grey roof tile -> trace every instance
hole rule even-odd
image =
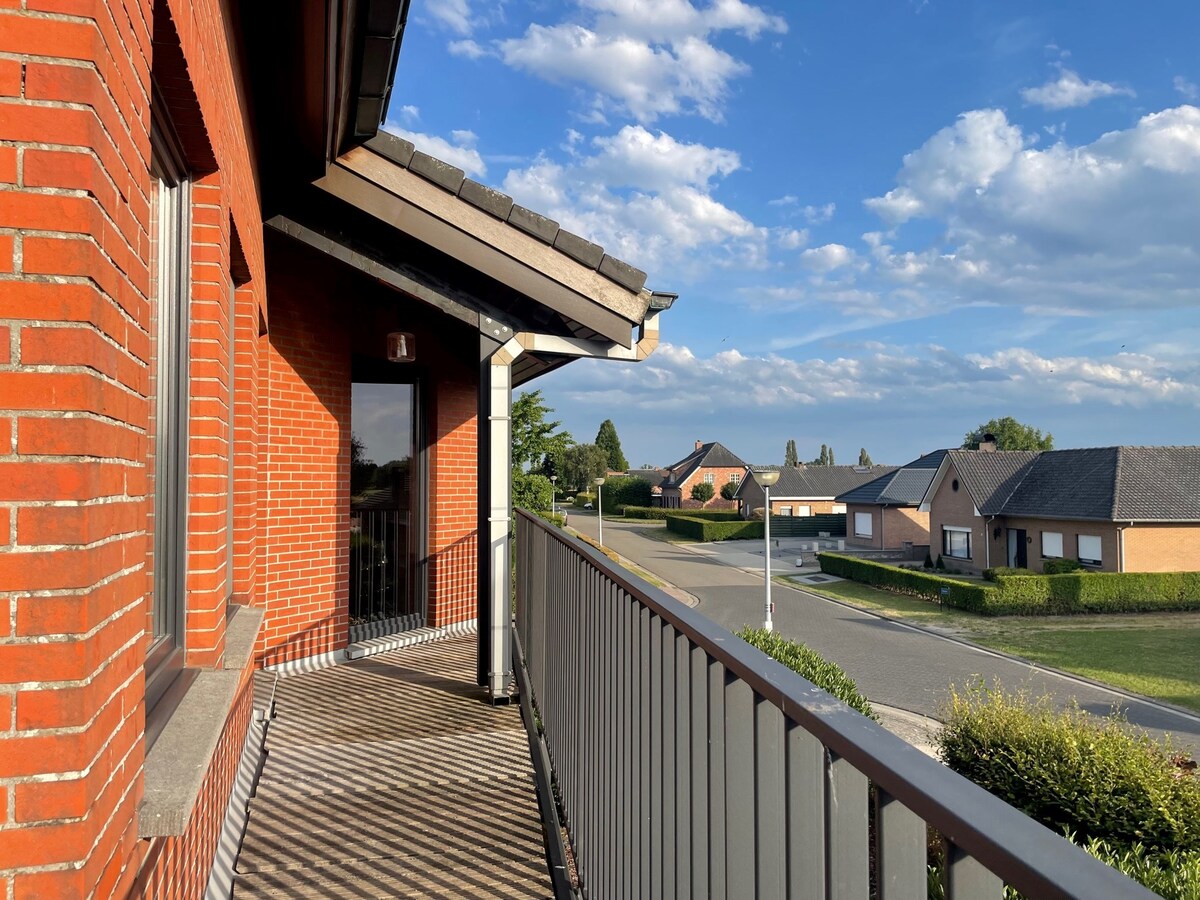
[[[895,471],[895,466],[812,466],[793,467],[789,466],[779,467],[780,479],[772,489],[772,496],[780,498],[833,497]]]
[[[634,292],[640,291],[644,286],[647,277],[645,272],[609,255],[605,254],[598,268],[599,273],[603,275]]]
[[[430,155],[418,150],[413,153],[409,166],[411,171],[457,195],[465,179],[464,171]]]
[[[560,229],[554,241],[554,247],[589,268],[596,269],[602,262],[604,255],[604,251],[602,247],[572,233],[564,229]]]
[[[1038,451],[1003,451],[985,452],[966,450],[950,450],[950,456],[960,477],[980,513],[986,515],[1000,514],[1006,502],[1018,488],[1039,456]]]
[[[851,504],[867,505],[918,506],[948,450],[936,450],[906,464],[902,467],[837,496],[836,501]]]
[[[383,131],[380,131],[366,143],[368,147],[392,161],[401,166],[407,168],[415,151],[415,147],[413,143],[407,140]]]
[[[1200,447],[1118,447],[1116,490],[1113,514],[1116,520],[1200,521]]]
[[[710,442],[704,444],[686,457],[667,467],[667,475],[662,482],[664,486],[683,482],[699,467],[746,468],[746,463],[718,442]],[[669,475],[672,470],[676,473],[674,479]]]
[[[459,191],[458,196],[474,206],[506,222],[514,203],[512,198],[502,192],[470,179],[465,179]]]
[[[507,220],[509,224],[548,244],[553,244],[560,229],[559,223],[519,205],[514,204]]]

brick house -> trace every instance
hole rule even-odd
[[[508,463],[511,389],[574,357],[641,360],[656,346],[658,315],[675,297],[645,290],[644,273],[379,129],[390,96],[407,0],[301,0],[287,8],[238,0],[134,0],[125,4],[29,0],[0,9],[0,541],[0,885],[8,897],[202,896],[241,756],[254,751],[257,671],[321,664],[352,652],[359,639],[417,626],[435,628],[479,621],[479,683],[495,697],[509,682]],[[352,472],[364,467],[351,440],[379,393],[401,411],[371,488],[351,495]],[[398,550],[379,586],[356,586],[353,570],[375,544]],[[366,522],[378,512],[384,524],[373,538]]]
[[[779,479],[771,489],[771,506],[773,515],[806,517],[813,515],[847,513],[846,505],[838,499],[838,495],[861,486],[896,470],[895,466],[878,465],[870,466],[825,466],[801,464],[797,466],[778,466],[750,467],[755,470],[777,469],[780,473]],[[762,509],[765,498],[764,491],[752,476],[744,479],[735,495],[744,515],[749,516],[756,509]]]
[[[690,501],[692,486],[701,483],[712,484],[714,491],[713,501],[724,503],[720,495],[721,488],[730,481],[741,484],[749,469],[746,463],[718,442],[705,443],[697,439],[693,452],[666,468],[666,474],[659,486],[664,507],[677,508]]]
[[[837,502],[845,504],[847,516],[847,545],[863,549],[896,550],[910,544],[918,548],[929,544],[929,513],[920,509],[920,504],[947,451],[938,450],[914,460],[896,470],[837,496]]]
[[[954,450],[947,453],[921,505],[929,512],[931,538],[947,562],[975,572],[999,564],[1040,571],[1048,558],[1072,558],[1097,571],[1128,572],[1200,571],[1200,447],[1113,447],[1046,451],[997,451],[985,442],[978,451]]]

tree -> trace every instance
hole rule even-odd
[[[567,449],[563,455],[563,471],[561,477],[563,485],[576,491],[591,490],[595,478],[604,476],[607,469],[607,457],[603,450],[593,444],[577,444]]]
[[[545,470],[547,456],[552,460],[560,458],[565,450],[574,443],[569,432],[558,430],[561,421],[546,421],[546,416],[554,411],[547,406],[539,391],[523,392],[513,403],[511,415],[512,433],[512,464],[514,473],[520,473],[540,462]]]
[[[700,501],[702,503],[707,503],[714,495],[714,489],[713,484],[706,482],[700,482],[693,485],[691,489],[691,499]]]
[[[721,497],[726,500],[733,500],[740,485],[736,482],[730,481],[721,487],[720,493]]]
[[[540,474],[528,474],[518,473],[513,476],[512,492],[514,508],[518,507],[536,511],[541,510],[549,510],[552,505],[553,488],[548,478]]]
[[[834,454],[832,449],[826,444],[822,444],[819,456],[810,463],[811,465],[826,466],[830,466],[834,465]]]
[[[872,466],[873,464],[871,457],[865,448],[860,448],[860,453],[858,463],[861,466]]]
[[[611,419],[606,419],[600,426],[594,444],[606,452],[608,469],[612,471],[626,471],[629,467],[628,462],[622,451],[621,444],[614,425]]]
[[[992,419],[965,435],[962,445],[964,449],[977,450],[984,434],[996,435],[996,450],[1020,450],[1047,451],[1053,449],[1053,436],[1049,432],[1043,436],[1041,430],[1022,423],[1010,416],[997,419]]]
[[[798,455],[795,440],[790,438],[786,443],[784,467],[794,467],[798,466]]]

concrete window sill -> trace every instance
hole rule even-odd
[[[146,756],[144,768],[144,796],[139,808],[139,836],[145,838],[177,836],[185,832],[235,698],[245,667],[249,663],[263,616],[263,609],[238,605],[228,620],[224,667],[200,671],[165,728]]]

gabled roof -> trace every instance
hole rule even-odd
[[[698,469],[702,467],[737,468],[747,468],[746,463],[718,442],[709,442],[702,445],[686,457],[667,467],[668,473],[661,483],[664,487],[682,483]],[[671,470],[676,473],[673,479],[670,474]]]
[[[984,515],[998,515],[1005,503],[1017,489],[1040,454],[1036,451],[1001,451],[985,452],[966,450],[950,450],[949,456],[955,467],[977,510]]]
[[[1200,447],[1130,447],[1118,447],[1116,494],[1112,516],[1116,520],[1200,521]]]
[[[918,506],[948,451],[936,450],[861,486],[838,495],[835,500],[849,504],[893,506]]]
[[[780,479],[771,489],[772,499],[832,499],[843,493],[885,475],[896,471],[897,467],[883,465],[865,466],[836,465],[832,466],[807,465],[803,466],[775,466],[751,467],[757,470],[779,470]],[[749,479],[742,484],[749,484]]]

